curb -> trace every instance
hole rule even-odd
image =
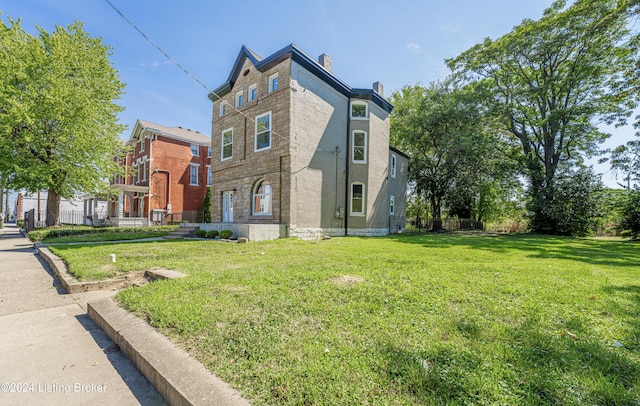
[[[184,406],[189,405],[249,405],[250,403],[228,384],[209,372],[205,367],[182,350],[178,348],[167,338],[136,316],[120,307],[109,297],[86,304],[88,315],[120,348],[170,405]]]
[[[98,290],[109,290],[115,288],[122,288],[134,285],[133,276],[127,276],[100,281],[86,282],[78,282],[68,271],[64,261],[55,255],[47,248],[43,246],[36,246],[37,253],[51,268],[60,281],[64,289],[69,293],[80,293]]]

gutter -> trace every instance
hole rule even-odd
[[[348,236],[348,220],[350,211],[349,202],[349,165],[351,156],[350,141],[350,114],[351,96],[348,96],[347,110],[346,143],[346,156],[345,179],[345,197],[344,216],[345,236]]]

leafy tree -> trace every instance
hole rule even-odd
[[[629,191],[622,200],[619,211],[620,211],[620,220],[617,228],[620,230],[622,235],[628,235],[634,239],[638,239],[640,235],[640,190],[637,189]]]
[[[611,150],[609,161],[612,168],[616,174],[621,173],[626,184],[620,186],[626,186],[627,191],[632,189],[632,181],[635,182],[640,181],[640,140],[630,140],[625,145],[621,145]],[[640,133],[636,133],[636,137],[640,136]],[[608,159],[604,159],[599,162],[604,162]]]
[[[47,225],[59,224],[59,205],[61,197],[69,198],[81,191],[92,192],[106,191],[109,180],[119,169],[113,158],[121,153],[119,135],[125,128],[117,123],[117,114],[123,109],[113,102],[121,95],[124,86],[109,60],[110,48],[102,44],[101,39],[92,37],[84,31],[82,23],[76,22],[65,28],[57,26],[51,34],[39,28],[39,35],[33,36],[25,32],[17,21],[10,20],[8,25],[0,19],[0,75],[3,85],[0,91],[0,133],[3,141],[0,145],[0,172],[6,175],[10,188],[32,191],[48,189],[47,214]]]
[[[416,194],[428,203],[434,223],[433,229],[438,230],[443,226],[439,223],[446,205],[449,201],[456,214],[465,217],[471,217],[475,198],[482,190],[488,179],[492,179],[492,166],[499,158],[499,137],[491,132],[490,122],[479,108],[472,88],[456,88],[447,83],[432,83],[428,87],[418,86],[406,86],[391,96],[395,107],[391,117],[391,141],[410,156],[409,179],[414,186]],[[460,199],[452,198],[458,192]],[[480,210],[473,213],[480,217]]]
[[[556,202],[557,177],[560,166],[572,166],[580,163],[583,155],[595,153],[597,145],[609,136],[598,129],[598,122],[623,123],[632,112],[638,101],[637,82],[637,35],[631,35],[628,22],[631,13],[637,10],[638,1],[598,0],[577,0],[568,8],[565,0],[557,0],[538,21],[525,20],[509,33],[496,40],[488,39],[447,62],[458,78],[475,84],[484,93],[487,104],[500,119],[502,127],[512,135],[513,144],[520,147],[524,174],[528,180],[528,189],[533,215],[532,224],[533,230],[554,233],[563,232],[564,226],[558,223],[559,218],[550,215],[558,209],[548,207],[551,202]]]

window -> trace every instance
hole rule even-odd
[[[235,98],[235,107],[241,107],[243,104],[243,91],[240,91],[236,93]]]
[[[226,114],[227,110],[227,106],[226,102],[222,101],[220,102],[219,111],[219,116],[222,117]]]
[[[199,156],[199,146],[196,144],[191,144],[190,149],[191,155],[194,156]]]
[[[272,188],[269,182],[265,180],[257,183],[253,195],[253,215],[271,215],[272,211]]]
[[[366,163],[367,149],[367,133],[363,131],[353,131],[352,155],[352,159],[354,163]]]
[[[248,103],[257,99],[257,86],[258,85],[254,84],[248,87]]]
[[[226,160],[232,158],[233,148],[233,127],[222,132],[221,153],[221,160]]]
[[[146,155],[143,159],[142,163],[143,165],[142,174],[142,178],[143,182],[147,180],[147,158]]]
[[[368,118],[368,104],[365,102],[352,102],[351,107],[351,118],[360,119],[364,119]]]
[[[269,77],[268,89],[269,93],[273,92],[277,90],[278,90],[279,81],[278,80],[278,75],[277,73]]]
[[[255,126],[255,151],[261,151],[259,150],[269,149],[271,146],[271,112],[256,117]]]
[[[190,185],[198,186],[199,185],[198,178],[199,165],[197,164],[190,164]]]
[[[207,157],[210,158],[211,156],[211,148],[212,147],[208,146],[207,151]]]
[[[212,184],[212,175],[211,166],[209,165],[207,165],[207,186],[211,186]]]
[[[145,150],[145,138],[143,134],[140,134],[140,149],[139,147],[140,152],[144,152]]]
[[[390,197],[390,214],[393,215],[395,214],[395,198],[392,194]]]
[[[396,177],[396,163],[397,161],[396,156],[397,155],[393,154],[391,156],[391,168],[390,173],[391,171],[391,177],[394,178]]]
[[[351,187],[351,215],[365,215],[364,206],[364,183],[353,183]]]

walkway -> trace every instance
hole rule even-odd
[[[5,228],[0,230],[0,405],[99,405],[106,404],[129,405],[166,405],[162,398],[119,349],[86,314],[86,302],[115,294],[103,291],[69,295],[61,289],[46,264],[35,255],[32,242],[20,235],[15,225],[5,223]]]

